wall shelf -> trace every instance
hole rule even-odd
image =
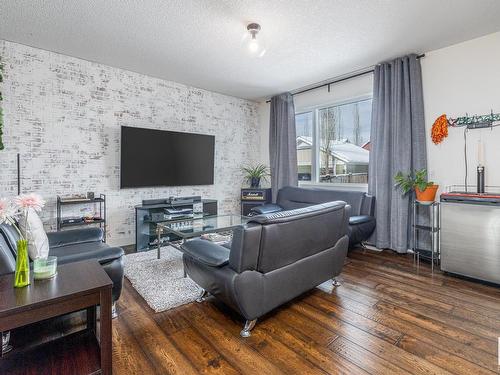
[[[60,198],[60,205],[69,205],[80,204],[105,202],[105,198],[101,197],[92,199],[82,198],[84,199],[75,199],[67,200],[63,198],[57,197]]]
[[[101,219],[100,220],[86,221],[77,222],[73,223],[65,223],[61,222],[60,226],[62,227],[60,228],[67,227],[77,226],[88,225],[105,223],[105,220]]]

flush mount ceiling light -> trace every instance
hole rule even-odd
[[[257,40],[257,35],[261,30],[261,26],[256,23],[251,23],[247,25],[247,32],[243,38],[243,43],[246,49],[251,56],[256,57],[262,57],[266,52],[266,50],[262,36],[261,34]]]

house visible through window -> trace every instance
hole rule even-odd
[[[296,125],[297,147],[298,178],[299,181],[311,181],[312,171],[312,164],[311,164],[313,152],[312,146],[313,126],[313,112],[307,112],[296,115]]]
[[[372,99],[364,99],[343,104],[317,108],[311,111],[296,114],[298,175],[299,181],[312,181],[324,183],[368,183],[368,169],[370,146],[371,109]]]

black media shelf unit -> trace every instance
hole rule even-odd
[[[166,208],[173,208],[177,209],[192,208],[192,205],[175,205],[175,207],[168,203],[161,203],[163,204],[143,205],[135,206],[136,236],[136,251],[145,251],[157,248],[157,238],[156,225],[162,222],[177,221],[184,221],[193,220],[193,217],[189,215],[168,219],[164,214]],[[212,216],[217,215],[217,200],[209,199],[202,199],[203,209],[203,216]],[[169,241],[174,241],[177,239],[169,235]],[[167,236],[166,234],[161,236]]]
[[[271,192],[272,192],[271,188],[242,188],[240,200],[241,204],[241,216],[248,216],[250,213],[252,208],[260,206],[267,204],[272,203],[272,197]]]
[[[61,231],[63,228],[83,226],[92,225],[99,225],[99,227],[103,229],[103,242],[106,242],[106,198],[105,194],[100,194],[99,197],[91,198],[77,198],[73,199],[57,196],[56,206],[57,214],[57,231]],[[62,212],[64,206],[85,205],[89,205],[92,204],[99,204],[99,220],[86,221],[84,220],[76,222],[68,223],[63,222],[64,218]]]

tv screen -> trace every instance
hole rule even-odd
[[[121,126],[121,188],[164,186],[210,185],[214,183],[214,154],[215,136],[149,129]]]

